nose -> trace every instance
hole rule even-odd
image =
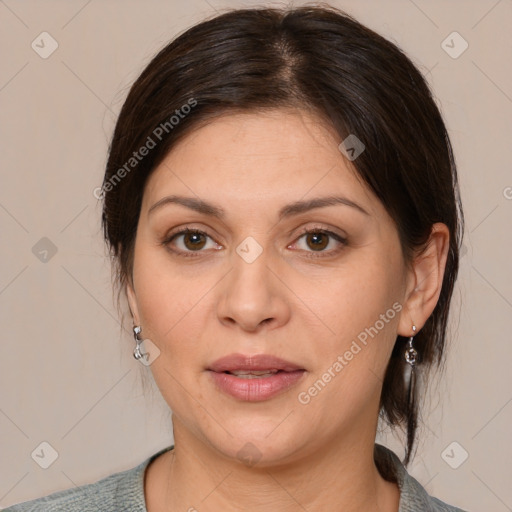
[[[263,329],[274,329],[287,323],[290,317],[290,291],[283,282],[278,270],[274,269],[276,262],[271,259],[265,250],[250,264],[235,252],[233,254],[233,266],[231,270],[222,281],[219,289],[220,295],[217,305],[217,314],[221,323],[231,327],[235,325],[245,331],[257,331]]]

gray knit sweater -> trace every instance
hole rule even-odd
[[[161,454],[173,448],[169,446],[156,453],[134,468],[113,474],[94,483],[53,493],[44,497],[14,505],[7,508],[2,512],[147,512],[144,494],[144,472],[149,463]],[[400,497],[399,512],[465,512],[460,509],[446,504],[436,498],[429,496],[423,487],[413,477],[409,475],[399,459],[392,451],[376,443],[375,448],[375,459],[380,471],[385,478],[396,480],[400,490]]]

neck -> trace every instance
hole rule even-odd
[[[373,458],[374,442],[375,437],[348,436],[330,443],[323,442],[321,446],[312,448],[308,453],[292,463],[248,466],[241,462],[226,458],[193,436],[174,418],[175,449],[166,453],[155,467],[159,476],[153,479],[151,488],[159,491],[151,493],[152,499],[147,501],[148,512],[184,510],[193,512],[197,510],[212,511],[222,510],[226,512],[249,510],[256,512],[279,510],[284,512],[323,511],[342,510],[346,512],[366,511],[398,512],[399,492],[396,484],[385,481],[378,471]]]

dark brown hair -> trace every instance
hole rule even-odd
[[[415,338],[415,346],[421,355],[420,366],[424,371],[443,360],[449,306],[458,270],[463,221],[454,157],[445,125],[427,84],[420,72],[397,46],[334,7],[306,7],[285,9],[262,8],[231,10],[194,26],[169,43],[153,58],[133,85],[121,110],[110,147],[103,186],[104,203],[102,220],[105,238],[110,249],[119,290],[123,291],[131,275],[134,243],[145,183],[151,173],[180,139],[214,116],[234,112],[290,107],[314,112],[337,131],[342,142],[351,133],[364,143],[365,151],[353,162],[356,172],[377,196],[396,223],[406,261],[410,263],[415,252],[425,246],[435,222],[447,224],[450,234],[449,250],[441,294],[432,314]],[[409,462],[415,439],[419,396],[409,405],[403,377],[406,363],[403,356],[406,339],[398,336],[385,376],[381,397],[380,415],[392,426],[405,426],[407,437],[405,464]],[[152,146],[142,159],[132,160],[134,152],[145,146]]]

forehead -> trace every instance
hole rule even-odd
[[[225,114],[211,120],[178,143],[174,149],[174,153],[184,152],[200,144],[205,146],[210,150],[216,149],[219,157],[234,159],[238,158],[265,159],[284,157],[288,159],[299,159],[307,151],[323,149],[324,154],[327,150],[338,156],[337,143],[338,134],[321,118],[305,111],[288,109],[276,109],[262,112],[252,112]],[[223,149],[229,149],[229,153],[221,154]]]
[[[278,109],[264,112],[226,114],[218,117],[192,131],[177,143],[149,178],[144,195],[145,203],[156,201],[166,193],[175,192],[186,193],[202,197],[214,194],[227,201],[244,200],[287,200],[292,196],[304,198],[310,195],[338,192],[351,195],[370,206],[376,199],[359,177],[351,164],[339,150],[340,138],[333,128],[320,118],[304,111]]]

